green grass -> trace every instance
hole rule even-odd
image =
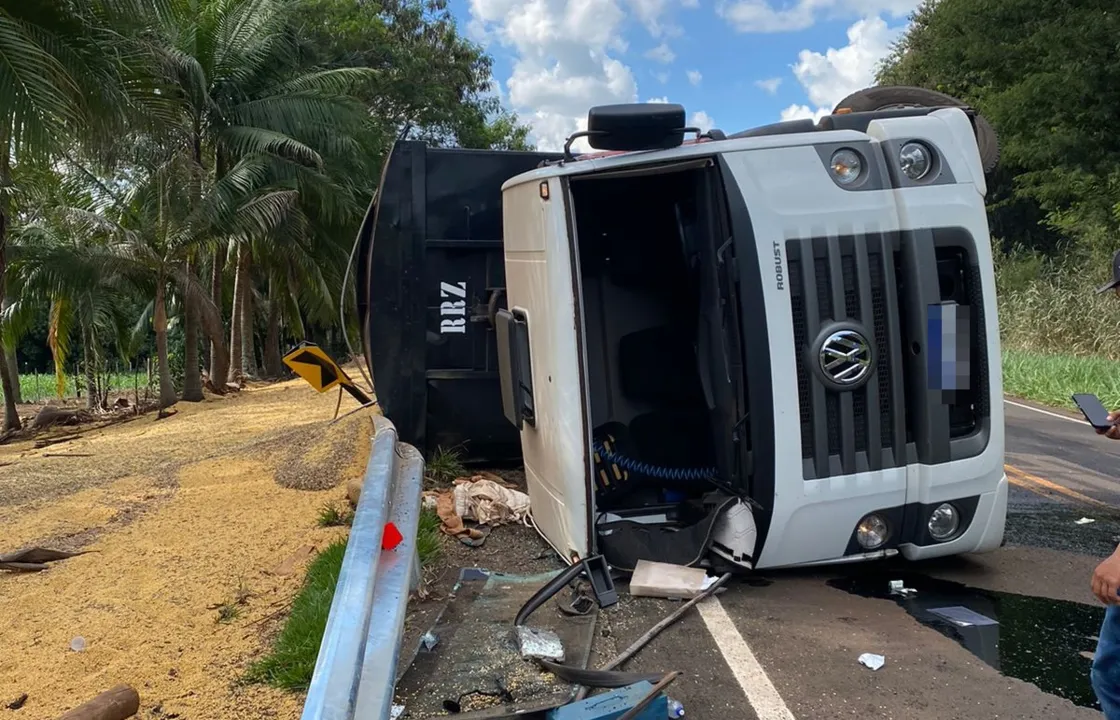
[[[1075,393],[1092,393],[1098,395],[1107,408],[1120,408],[1120,362],[1094,357],[1079,357],[1015,350],[1005,350],[1003,357],[1003,376],[1004,392],[1010,395],[1054,407],[1075,409],[1069,397]]]
[[[458,448],[445,449],[439,446],[427,461],[425,469],[426,475],[438,485],[449,485],[457,478],[466,475],[467,471],[461,460],[462,454]]]
[[[320,527],[351,526],[354,516],[353,511],[348,508],[339,509],[336,505],[325,505],[320,510],[317,522]]]
[[[417,542],[417,550],[422,564],[426,565],[438,559],[442,552],[442,545],[441,520],[434,510],[424,509],[420,512]]]
[[[327,547],[312,561],[306,573],[303,586],[295,599],[289,616],[270,653],[250,667],[246,677],[247,682],[262,683],[289,690],[306,690],[311,679],[346,547],[345,540],[338,540]]]
[[[346,548],[345,540],[339,540],[325,548],[308,567],[303,586],[293,603],[291,612],[269,654],[251,666],[245,678],[247,682],[268,684],[278,688],[296,691],[306,690],[310,683]],[[433,510],[422,510],[419,521],[418,550],[422,564],[426,565],[439,557],[441,550],[440,520]]]
[[[56,377],[52,374],[36,373],[20,373],[20,381],[21,399],[27,403],[36,402],[57,397]],[[142,396],[148,382],[147,371],[111,373],[108,377],[109,386],[112,391],[131,392],[138,387]],[[71,374],[66,375],[63,397],[68,398],[77,397],[78,387],[76,380],[84,390],[85,383],[84,378],[77,378]],[[4,397],[0,390],[0,398]]]

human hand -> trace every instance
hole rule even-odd
[[[1091,583],[1092,591],[1103,604],[1110,605],[1120,605],[1120,596],[1118,592],[1120,588],[1120,548],[1098,565],[1093,574]]]
[[[1120,439],[1120,425],[1114,424],[1113,426],[1105,429],[1097,429],[1097,433],[1105,436],[1111,439]],[[1113,423],[1117,423],[1120,418],[1120,411],[1114,411],[1108,414],[1108,420]]]

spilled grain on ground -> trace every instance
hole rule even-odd
[[[53,718],[117,683],[131,684],[142,698],[141,717],[177,717],[193,720],[297,718],[303,697],[265,687],[240,685],[237,678],[265,648],[299,586],[308,546],[323,548],[344,531],[316,526],[317,511],[326,503],[341,503],[349,478],[364,469],[372,424],[367,410],[330,424],[337,398],[317,395],[300,381],[252,389],[236,396],[178,405],[179,414],[159,421],[152,416],[96,431],[50,451],[74,453],[72,457],[52,458],[28,445],[0,448],[0,484],[0,553],[33,543],[95,551],[54,564],[47,573],[0,576],[0,701],[28,694],[20,718]],[[81,636],[87,645],[81,653],[70,650],[71,639]]]

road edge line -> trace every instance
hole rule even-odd
[[[1029,410],[1034,412],[1081,425],[1085,425],[1085,421],[1040,408],[1010,400],[1005,397],[1003,400],[1006,404],[1019,408]]]
[[[718,597],[712,597],[698,604],[697,608],[710,634],[759,720],[796,720],[723,606]]]
[[[1014,466],[1005,464],[1004,469],[1010,483],[1031,491],[1035,491],[1037,494],[1044,495],[1035,488],[1057,493],[1089,505],[1110,508],[1114,507],[1109,503],[1105,502],[1045,479],[1026,472]]]

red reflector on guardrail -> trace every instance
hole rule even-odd
[[[403,536],[392,522],[385,524],[381,545],[382,550],[391,550],[398,546],[403,540]]]

